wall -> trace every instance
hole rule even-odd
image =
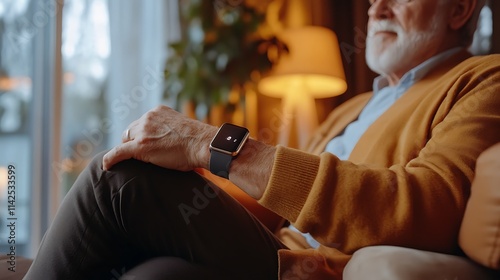
[[[308,1],[302,0],[301,6],[308,15],[302,19],[308,24],[323,26],[332,29],[338,37],[348,86],[346,93],[337,97],[317,100],[318,117],[320,121],[324,120],[328,113],[343,102],[357,94],[371,90],[373,78],[377,76],[366,65],[364,54],[366,31],[366,26],[368,18],[367,13],[369,6],[368,0],[353,0],[349,1],[339,0],[312,0]],[[259,126],[259,139],[275,144],[279,130],[276,123],[286,117],[279,114],[280,100],[259,95],[258,102]],[[491,53],[500,53],[500,17],[496,16],[500,14],[500,1],[490,0],[490,4],[493,14],[493,32]],[[281,11],[280,17],[283,21],[287,21],[285,11]],[[274,0],[283,1],[285,6],[290,5],[292,0]],[[295,139],[292,139],[291,146],[296,146]]]

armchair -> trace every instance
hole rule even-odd
[[[475,178],[472,184],[471,192],[459,233],[459,244],[464,253],[463,257],[389,246],[376,246],[364,248],[354,253],[344,272],[344,280],[361,279],[383,280],[402,279],[406,280],[421,279],[448,279],[453,280],[500,279],[500,142],[481,154],[477,161]]]
[[[500,279],[500,142],[481,154],[477,161],[475,178],[472,184],[471,192],[459,233],[459,244],[463,252],[463,256],[456,256],[392,246],[373,246],[363,248],[354,253],[344,272],[344,280],[370,279],[375,280],[412,280],[423,279],[476,280],[480,279],[489,280]],[[181,275],[186,279],[203,279],[209,272],[205,268],[197,267],[180,259],[165,257],[151,260],[136,267],[128,273],[145,272],[153,279],[163,279],[167,275],[176,277]],[[273,213],[259,205],[253,200],[235,188],[227,181],[219,181],[220,186],[240,201],[272,230],[276,230],[281,219]],[[8,272],[7,255],[3,254],[0,257],[0,280],[11,280],[22,279],[30,264],[30,260],[18,257],[16,272]],[[205,171],[199,170],[202,175],[209,176]],[[121,278],[126,279],[127,273]]]

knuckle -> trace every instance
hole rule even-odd
[[[147,112],[144,116],[146,121],[146,123],[151,122],[156,118],[157,114],[157,112],[155,111],[151,111]]]
[[[159,111],[168,109],[169,107],[163,104],[161,104],[155,107],[155,111]]]

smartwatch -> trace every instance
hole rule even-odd
[[[249,136],[249,132],[247,128],[228,123],[224,123],[213,138],[209,147],[210,151],[210,156],[209,169],[211,173],[227,179],[229,176],[229,169],[232,159],[237,156],[247,140]]]

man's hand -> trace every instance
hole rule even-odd
[[[139,119],[130,124],[122,137],[122,142],[107,153],[103,159],[103,169],[108,170],[115,164],[121,161],[132,158],[170,169],[185,171],[201,168],[209,169],[208,165],[210,156],[209,145],[218,128],[190,118],[166,106],[159,106],[145,114]],[[259,199],[263,194],[269,179],[274,159],[275,147],[253,140],[249,139],[237,158],[231,162],[230,180],[252,197]]]
[[[122,143],[116,146],[105,155],[103,159],[103,166],[104,170],[109,170],[114,164],[127,159],[133,158],[167,168],[183,171],[191,170],[198,167],[207,168],[209,157],[209,143],[216,132],[217,128],[201,122],[191,119],[176,111],[166,106],[160,106],[143,115],[141,118],[131,123],[122,137]]]

